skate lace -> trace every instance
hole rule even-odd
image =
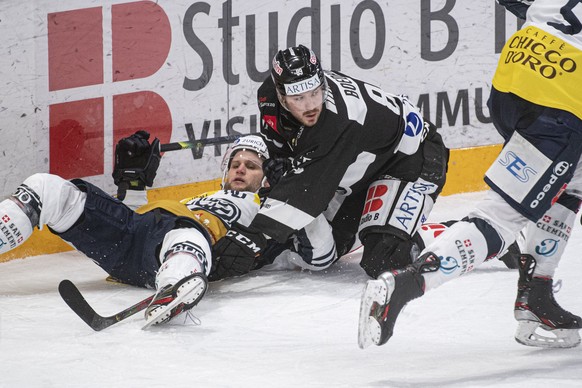
[[[200,326],[201,324],[201,320],[196,316],[195,316],[191,310],[189,310],[182,314],[184,318],[183,319],[183,324],[187,324],[189,320],[193,325],[197,326]]]
[[[552,289],[554,294],[558,293],[561,290],[562,286],[562,281],[560,278],[559,280],[553,283]]]

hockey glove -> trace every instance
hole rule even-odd
[[[217,241],[213,247],[213,258],[215,261],[209,280],[213,281],[229,277],[239,276],[248,273],[253,267],[257,259],[261,254],[267,244],[266,238],[260,233],[238,224],[234,224],[224,237]]]
[[[290,169],[292,165],[291,160],[284,158],[272,158],[267,160],[263,163],[262,167],[265,178],[268,183],[267,187],[261,187],[258,192],[262,204],[269,195],[272,189],[280,180],[285,173]]]
[[[272,158],[265,161],[262,166],[263,172],[268,182],[271,187],[276,185],[280,180],[283,175],[291,168],[291,161],[287,158]]]
[[[127,189],[136,190],[144,190],[146,186],[151,187],[153,183],[161,159],[159,139],[155,138],[151,144],[148,142],[150,135],[148,132],[141,130],[128,137],[122,139],[117,143],[115,153],[115,164],[113,174],[114,182],[118,187],[118,197],[121,201],[124,197]]]

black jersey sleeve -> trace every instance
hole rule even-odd
[[[498,3],[503,6],[509,11],[519,18],[525,20],[528,7],[533,3],[533,0],[497,0]]]

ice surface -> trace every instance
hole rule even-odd
[[[357,326],[360,295],[367,277],[359,267],[357,254],[344,259],[324,273],[283,271],[273,272],[259,271],[247,277],[211,284],[209,293],[194,310],[202,325],[175,324],[146,331],[141,330],[144,318],[139,314],[101,332],[94,332],[65,305],[56,291],[60,280],[69,279],[76,283],[99,314],[111,315],[149,295],[151,291],[105,282],[105,273],[79,253],[69,252],[23,259],[0,264],[0,387],[393,387],[582,387],[582,348],[550,350],[526,347],[514,341],[513,303],[516,291],[517,272],[507,269],[498,261],[486,263],[469,275],[447,284],[410,303],[400,316],[393,338],[384,346],[360,350],[357,345]],[[563,307],[575,313],[582,314],[580,291],[582,232],[577,224],[556,277],[564,282],[556,298]],[[431,220],[442,220],[463,216],[483,193],[474,193],[439,198]]]

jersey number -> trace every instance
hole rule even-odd
[[[393,112],[394,114],[399,115],[401,114],[399,105],[397,104],[395,96],[391,94],[384,91],[378,87],[367,83],[365,83],[365,87],[366,91],[370,98],[379,104],[385,106]]]

